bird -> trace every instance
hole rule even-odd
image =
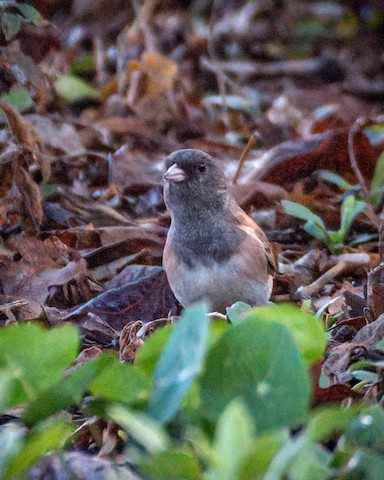
[[[176,298],[183,307],[205,300],[213,311],[225,314],[227,308],[239,300],[253,306],[259,306],[268,303],[272,290],[274,274],[276,270],[276,262],[265,233],[241,208],[236,202],[229,188],[227,180],[218,161],[205,152],[194,149],[181,149],[170,154],[166,159],[166,172],[163,178],[164,201],[171,218],[171,223],[167,236],[163,254],[163,266],[170,286]]]

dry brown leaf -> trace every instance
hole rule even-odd
[[[40,188],[34,181],[30,175],[21,165],[18,164],[14,166],[14,179],[21,196],[21,210],[19,213],[23,215],[24,225],[27,233],[34,233],[37,231],[43,220],[43,210],[41,200]]]
[[[27,120],[14,108],[2,101],[0,101],[0,108],[4,111],[13,134],[19,144],[22,148],[21,152],[27,165],[30,163],[35,162],[39,165],[43,180],[47,181],[50,176],[51,168],[49,160],[44,153],[44,144],[36,128]]]
[[[372,348],[378,342],[384,338],[384,314],[381,314],[375,321],[361,328],[352,341],[357,344],[362,344],[368,349]]]
[[[330,131],[324,134],[316,135],[306,138],[283,143],[267,152],[262,158],[263,166],[255,175],[258,180],[283,185],[307,177],[313,172],[320,169],[326,169],[335,171],[350,181],[356,181],[351,168],[348,150],[348,131],[343,130],[339,131]],[[376,163],[376,155],[367,137],[359,131],[354,137],[354,150],[362,175],[370,180],[373,174]]]
[[[155,52],[148,51],[143,53],[140,60],[134,59],[128,65],[128,69],[129,85],[127,93],[127,103],[132,109],[142,117],[148,120],[152,120],[160,123],[171,116],[172,106],[168,94],[172,92],[178,72],[177,64],[167,57]]]
[[[372,315],[373,319],[377,319],[380,315],[384,313],[384,263],[380,263],[379,265],[370,271],[368,275],[367,296],[367,305]]]
[[[12,185],[13,181],[14,172],[13,171],[13,164],[16,162],[19,155],[19,152],[16,146],[11,144],[3,144],[2,146],[4,149],[0,155],[0,197],[5,197],[8,193]]]

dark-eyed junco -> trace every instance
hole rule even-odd
[[[184,306],[200,300],[207,300],[212,310],[224,313],[226,308],[237,301],[242,301],[254,306],[267,303],[271,294],[275,262],[265,235],[258,225],[239,207],[228,189],[226,179],[218,163],[210,155],[198,150],[186,149],[177,151],[168,156],[166,160],[167,171],[164,176],[164,199],[171,216],[171,224],[168,234],[164,251],[163,262],[170,286],[179,302]]]

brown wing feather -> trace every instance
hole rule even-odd
[[[261,228],[239,207],[235,215],[240,225],[251,228],[263,244],[268,264],[268,272],[272,275],[276,274],[277,268],[277,263],[269,242],[265,234]]]

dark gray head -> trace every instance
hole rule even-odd
[[[227,190],[226,180],[220,165],[209,155],[201,151],[193,149],[187,149],[174,152],[167,157],[166,162],[166,166],[167,170],[164,176],[164,196],[167,207],[172,214],[176,210],[189,212],[210,210],[220,208],[223,204],[228,195]]]

